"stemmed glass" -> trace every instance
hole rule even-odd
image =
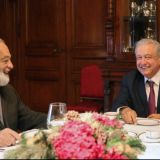
[[[47,118],[47,126],[48,128],[52,128],[52,126],[63,125],[64,123],[64,115],[67,111],[66,103],[58,102],[53,102],[55,103],[51,103],[50,102],[49,107]]]

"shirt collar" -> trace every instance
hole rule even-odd
[[[146,76],[145,78],[144,76],[145,84],[147,80],[152,81],[157,85],[159,86],[160,82],[160,70],[150,79],[149,80]]]

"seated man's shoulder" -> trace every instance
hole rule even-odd
[[[123,83],[129,84],[130,86],[136,82],[134,81],[136,81],[143,78],[143,77],[138,70],[133,70],[129,72],[125,75],[124,75],[123,79]]]
[[[7,84],[7,85],[2,87],[3,90],[15,90],[13,86],[11,84]]]
[[[139,76],[140,74],[138,70],[133,70],[131,71],[130,71],[123,77],[132,78]]]
[[[17,92],[14,87],[10,84],[6,84],[8,85],[1,87],[1,91],[3,95],[9,95],[7,94],[11,95],[10,94],[14,95],[18,93]]]

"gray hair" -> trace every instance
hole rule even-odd
[[[155,47],[157,56],[160,57],[160,43],[158,41],[151,39],[150,39],[145,38],[140,40],[136,43],[135,48],[135,52],[136,51],[136,47],[137,48],[142,45],[150,45],[151,44]]]

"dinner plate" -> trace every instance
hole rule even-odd
[[[30,129],[32,130],[28,130],[20,133],[20,134],[25,136],[27,138],[33,137],[39,130],[40,129]],[[5,147],[0,147],[0,152],[10,149],[12,149],[18,146],[20,142],[20,141],[17,140],[15,145],[13,145]],[[46,129],[42,130],[46,133],[48,133],[48,134],[52,132],[52,130]]]
[[[127,134],[132,137],[137,137],[137,134],[134,132],[128,131]]]
[[[30,129],[32,130],[28,130],[20,133],[22,136],[22,134],[26,136],[27,138],[30,137],[34,136],[35,133],[37,133],[38,129]],[[15,145],[13,145],[5,147],[0,147],[0,151],[3,151],[14,148],[15,147],[18,145],[19,145],[20,141],[18,140],[17,140]]]
[[[50,122],[50,126],[63,126],[65,122],[65,120],[53,120]]]
[[[142,141],[142,142],[151,143],[159,143],[160,142],[160,138],[155,139],[151,138],[148,138],[145,132],[144,132],[139,135],[139,139],[143,140]]]
[[[19,146],[18,142],[17,144],[5,147],[0,147],[0,152],[3,152],[7,150],[17,148],[15,147]]]
[[[118,114],[118,112],[106,112],[103,114],[110,116],[117,116]]]
[[[25,131],[20,134],[26,134],[31,135],[35,134],[38,130],[39,129],[32,129]]]
[[[38,132],[38,129],[30,129],[32,130],[28,130],[21,133],[22,134],[23,134],[28,137],[31,137]]]
[[[159,125],[160,124],[158,120],[148,119],[137,119],[137,124],[139,125],[148,126],[152,126]]]
[[[115,119],[117,117],[118,113],[119,112],[105,112],[104,115],[105,115],[111,119]]]
[[[40,132],[40,129],[30,129],[32,130],[28,130],[21,133],[22,134],[26,136],[24,137],[30,138],[28,137],[33,137],[39,130]],[[46,133],[47,134],[48,134],[52,133],[52,129],[45,129],[41,130],[42,131]]]

